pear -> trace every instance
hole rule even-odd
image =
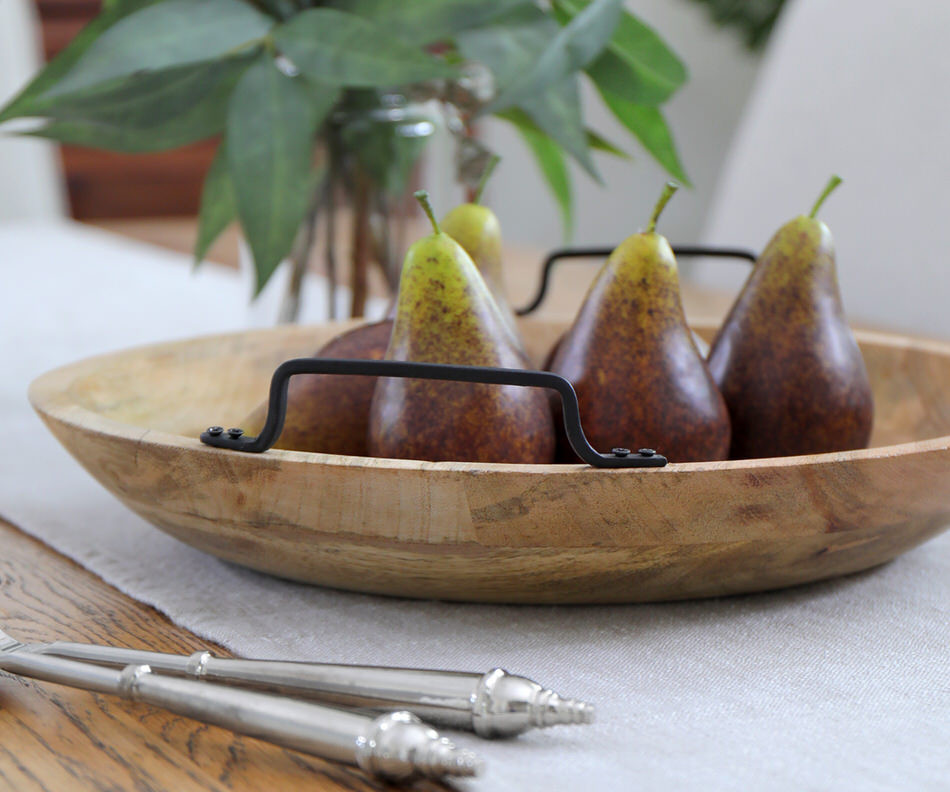
[[[567,331],[566,331],[558,337],[555,343],[549,350],[543,362],[542,369],[550,371],[554,359]],[[697,348],[701,357],[705,359],[710,351],[710,347],[707,341],[694,330],[690,329],[693,341]]]
[[[809,214],[796,217],[778,230],[759,258],[712,345],[709,357],[710,369],[727,402],[733,425],[732,458],[747,458],[810,454],[866,447],[869,440],[873,417],[873,398],[863,358],[845,317],[836,272],[832,235],[826,225],[815,218],[822,202],[841,180],[834,175]]]
[[[614,250],[594,280],[574,322],[557,347],[550,368],[570,381],[577,392],[583,427],[591,444],[603,453],[614,447],[655,449],[675,462],[723,459],[728,455],[730,429],[727,409],[687,326],[680,296],[677,266],[668,241],[655,231],[657,218],[677,186],[667,183],[646,231],[629,236]]]
[[[472,202],[459,205],[445,215],[440,224],[442,231],[457,241],[469,255],[481,274],[505,320],[520,346],[521,341],[514,312],[509,303],[502,273],[502,242],[500,224],[495,213],[480,203],[481,195],[487,180],[498,161],[498,157],[493,157],[486,168]]]
[[[373,456],[443,461],[547,463],[553,461],[555,437],[552,419],[545,392],[534,388],[391,378],[379,379],[370,411],[369,450]],[[406,255],[399,285],[396,316],[386,359],[524,369],[527,360],[516,346],[495,301],[469,255],[454,239],[440,230],[424,190],[416,194],[434,227],[434,233],[412,244]]]
[[[305,374],[292,377],[288,387],[287,413],[283,430],[274,448],[325,453],[366,456],[367,452],[367,434],[370,406],[376,383],[376,377],[320,374]],[[314,357],[381,360],[388,347],[393,321],[384,320],[362,325],[336,336],[316,353]],[[265,422],[268,406],[266,401],[255,409],[241,425],[251,434],[259,434]]]

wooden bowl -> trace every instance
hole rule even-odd
[[[682,464],[647,470],[607,470],[578,465],[431,463],[272,450],[258,455],[209,448],[197,440],[208,425],[237,426],[265,395],[273,368],[284,359],[308,354],[349,325],[331,324],[216,336],[133,349],[72,364],[41,376],[31,385],[30,400],[56,437],[94,477],[131,509],[174,537],[220,558],[286,578],[359,591],[411,597],[518,603],[607,603],[680,599],[766,590],[858,571],[883,563],[939,533],[950,520],[950,345],[879,334],[859,333],[878,405],[872,447],[864,450],[798,457]],[[541,359],[564,325],[526,320],[522,328],[531,353]]]

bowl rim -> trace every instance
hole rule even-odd
[[[150,428],[115,420],[67,399],[68,387],[79,373],[113,358],[153,349],[280,330],[280,327],[202,335],[124,348],[80,359],[45,372],[32,380],[28,389],[29,402],[40,415],[85,431],[171,449],[183,449],[209,454],[239,454],[244,457],[259,457],[278,462],[335,467],[372,468],[376,470],[405,470],[455,474],[542,474],[546,476],[600,473],[612,475],[677,473],[752,470],[820,465],[896,457],[950,450],[950,434],[909,442],[819,454],[745,459],[671,463],[659,468],[594,468],[584,463],[562,464],[485,463],[453,461],[436,462],[420,460],[356,456],[278,449],[272,448],[261,454],[243,454],[202,444],[198,438]],[[853,330],[859,342],[895,348],[909,348],[950,358],[950,341],[872,330]],[[714,323],[692,322],[691,327],[716,329]],[[333,322],[343,327],[353,322]],[[311,327],[325,327],[328,323],[320,323]],[[558,320],[538,319],[552,323]]]

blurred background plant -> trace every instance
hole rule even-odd
[[[336,223],[330,221],[343,203],[350,223],[350,314],[363,315],[369,266],[377,265],[391,289],[396,287],[404,241],[405,196],[418,159],[437,130],[446,130],[455,141],[457,179],[473,189],[491,153],[477,136],[478,119],[493,115],[512,125],[524,139],[560,208],[566,235],[572,224],[570,158],[595,180],[601,179],[590,152],[596,150],[623,157],[624,149],[586,126],[578,86],[588,80],[618,123],[673,177],[688,183],[661,107],[687,79],[686,67],[661,38],[615,0],[556,0],[552,2],[460,0],[330,0],[324,3],[288,0],[114,0],[0,112],[0,123],[15,118],[43,118],[45,122],[27,133],[70,144],[134,153],[166,150],[216,136],[221,142],[204,184],[195,254],[200,262],[220,232],[238,220],[252,255],[256,293],[261,291],[282,261],[289,259],[291,273],[280,319],[293,321],[299,310],[300,285],[312,250],[319,216],[327,216],[323,263],[331,285],[330,316],[335,316]]]
[[[741,32],[748,46],[753,49],[762,49],[767,42],[786,0],[692,0],[707,7],[712,18],[718,25],[734,28]]]

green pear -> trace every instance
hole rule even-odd
[[[547,463],[553,461],[556,436],[545,392],[532,388],[396,378],[379,379],[370,411],[369,451],[373,456],[449,461]],[[439,229],[425,192],[416,193],[433,226],[434,233],[414,243],[407,253],[401,274],[394,325],[386,359],[524,369],[527,361],[514,342],[502,314],[472,260],[459,243]]]
[[[569,380],[577,392],[583,428],[591,444],[602,453],[616,447],[656,449],[674,462],[726,459],[729,448],[730,427],[727,409],[687,326],[680,296],[677,266],[668,241],[655,231],[657,218],[677,186],[667,184],[646,231],[629,236],[612,253],[593,282],[573,324],[558,345],[549,368]],[[558,458],[565,460],[563,440]]]
[[[502,240],[500,224],[496,215],[480,202],[486,183],[500,160],[493,155],[486,166],[471,202],[459,205],[445,215],[440,224],[442,230],[458,242],[467,252],[480,272],[520,347],[523,347],[514,312],[508,300],[502,269]]]
[[[440,224],[443,231],[453,238],[466,250],[485,281],[508,326],[520,345],[521,341],[515,315],[508,300],[502,269],[502,241],[500,224],[496,215],[490,209],[479,203],[477,198],[472,202],[459,205],[445,215]]]
[[[845,316],[837,277],[832,236],[827,226],[815,218],[820,205],[841,180],[833,177],[808,216],[800,215],[780,228],[763,251],[713,343],[709,356],[710,369],[728,404],[733,424],[732,458],[745,458],[811,454],[866,447],[869,440],[873,418],[873,397],[864,361]]]

